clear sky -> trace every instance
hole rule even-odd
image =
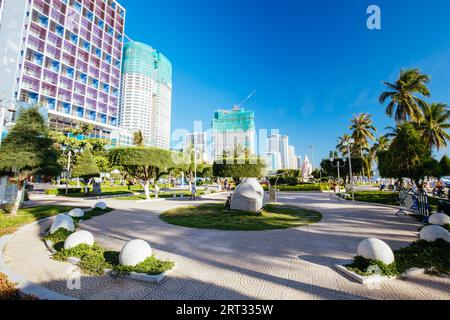
[[[202,120],[208,130],[215,109],[230,108],[241,101],[254,89],[258,92],[244,107],[256,112],[257,129],[278,129],[289,136],[299,155],[310,154],[309,145],[316,145],[316,160],[326,157],[336,144],[337,137],[348,131],[349,121],[353,114],[368,112],[373,114],[375,124],[383,134],[385,127],[393,124],[377,101],[379,95],[384,89],[382,80],[395,81],[401,68],[418,67],[432,76],[432,101],[450,103],[450,1],[446,0],[250,0],[145,0],[119,0],[127,9],[126,34],[134,40],[147,43],[166,55],[173,63],[173,108],[172,127],[193,130],[193,121]],[[369,31],[366,26],[366,8],[372,4],[380,5],[382,12],[382,31]]]

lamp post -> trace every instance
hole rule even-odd
[[[337,160],[337,165],[334,165],[334,158],[330,158],[331,165],[333,168],[337,168],[338,176],[338,182],[339,194],[341,190],[340,178],[341,180],[340,173],[340,169],[345,167],[346,161],[345,157],[342,166],[340,160]]]
[[[70,172],[72,156],[72,151],[74,156],[78,151],[79,150],[70,150],[70,148],[63,146],[62,148],[63,152],[68,151],[68,162],[66,170],[67,171],[66,184],[66,189],[65,194],[68,195],[69,181],[70,176]]]
[[[312,170],[313,172],[315,168],[314,157],[314,153],[315,145],[311,145],[310,148],[312,151]]]
[[[349,165],[350,179],[352,196],[352,200],[355,201],[354,189],[353,180],[352,166],[351,157],[351,147],[355,142],[356,141],[352,138],[347,141],[345,141],[343,145],[348,148],[347,149],[348,155]]]

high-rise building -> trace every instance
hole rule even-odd
[[[281,168],[279,169],[289,169],[290,165],[289,150],[289,138],[288,136],[284,136],[277,134],[273,134],[269,136],[267,140],[267,144],[268,152],[276,152],[280,153],[281,161]]]
[[[266,161],[267,167],[269,171],[276,172],[281,169],[282,169],[281,164],[281,154],[278,152],[267,152],[266,155]]]
[[[1,25],[3,13],[4,0],[0,0],[0,27],[1,29]]]
[[[123,43],[126,11],[116,0],[2,0],[3,12],[0,30],[0,54],[5,62],[0,65],[0,87],[4,92],[4,98],[27,105],[40,105],[44,107],[51,129],[62,130],[76,126],[80,121],[94,125],[93,136],[111,140],[112,132],[117,129]]]
[[[134,131],[142,131],[146,145],[166,149],[170,148],[171,111],[172,89],[172,67],[170,61],[163,55],[151,47],[142,43],[132,41],[125,44],[122,78],[122,89],[120,105],[119,126]]]
[[[248,111],[238,107],[235,107],[231,110],[220,110],[216,111],[212,123],[213,149],[213,158],[216,159],[220,157],[225,153],[233,153],[239,146],[246,150],[251,154],[255,154],[255,142],[256,134],[255,117],[254,112]]]
[[[207,133],[205,132],[194,132],[194,133],[187,134],[184,140],[183,151],[186,151],[190,149],[188,148],[193,148],[197,154],[197,158],[204,162],[209,162],[210,158],[208,154],[207,145]]]
[[[289,165],[288,169],[293,170],[298,170],[297,157],[295,153],[295,147],[293,146],[289,146]]]

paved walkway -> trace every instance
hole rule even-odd
[[[193,204],[184,200],[140,202],[107,200],[108,205],[118,210],[82,224],[81,229],[91,231],[102,246],[119,251],[125,242],[135,238],[147,240],[152,246],[158,258],[176,261],[177,269],[158,285],[107,277],[82,277],[80,290],[67,290],[66,281],[71,265],[52,261],[40,238],[50,223],[29,228],[12,239],[4,252],[6,262],[11,269],[32,281],[60,293],[82,299],[244,299],[450,299],[450,278],[419,276],[407,281],[397,280],[383,284],[378,289],[370,289],[354,282],[334,270],[333,266],[338,263],[349,262],[354,255],[359,242],[368,237],[376,237],[384,240],[395,249],[406,246],[418,238],[418,223],[412,218],[394,216],[395,209],[340,201],[331,194],[313,193],[281,193],[279,201],[321,211],[325,217],[319,224],[288,230],[256,232],[205,231],[178,227],[166,224],[158,218],[158,214],[168,209]],[[64,205],[80,205],[77,199],[65,199]],[[92,201],[80,202],[85,205],[93,205]],[[62,203],[56,198],[49,202]]]

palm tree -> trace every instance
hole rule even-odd
[[[430,151],[436,148],[438,152],[442,148],[447,147],[447,142],[450,138],[450,134],[448,132],[450,125],[449,121],[450,119],[450,113],[449,106],[445,104],[441,103],[434,103],[430,105],[426,104],[423,108],[423,115],[422,120],[417,126],[422,135],[423,141],[428,147]]]
[[[144,137],[142,131],[136,131],[133,136],[133,142],[134,146],[139,147],[143,147],[145,146]]]
[[[336,147],[336,148],[342,155],[343,157],[348,156],[348,148],[345,144],[345,143],[350,141],[352,137],[348,134],[344,134],[343,136],[339,137],[338,138],[338,143]]]
[[[378,153],[383,152],[388,150],[390,145],[390,140],[385,136],[380,136],[376,141],[372,147],[370,153],[375,155],[375,157]]]
[[[369,147],[369,140],[375,140],[374,134],[377,130],[373,125],[372,119],[370,114],[363,113],[359,115],[355,115],[351,121],[352,125],[348,128],[353,131],[352,137],[355,141],[355,145],[360,149],[361,156],[363,156],[363,149]]]
[[[407,70],[401,70],[399,79],[395,83],[383,82],[388,87],[389,91],[383,92],[379,99],[380,103],[384,105],[388,100],[389,102],[386,109],[386,114],[391,117],[394,117],[396,122],[403,122],[409,119],[417,123],[421,118],[421,107],[425,106],[426,102],[415,94],[419,94],[425,97],[430,97],[430,92],[427,85],[430,81],[430,76],[421,73],[419,69],[409,69]]]

